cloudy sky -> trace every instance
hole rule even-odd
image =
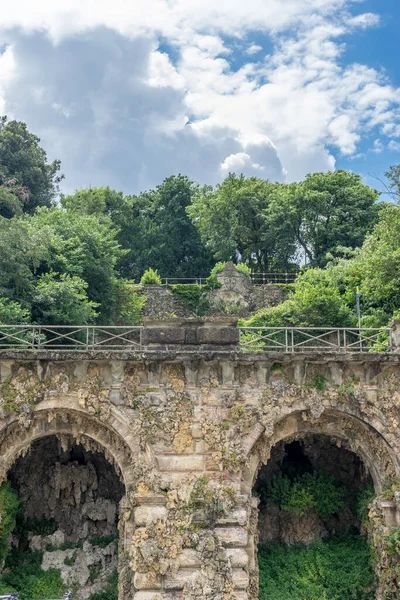
[[[159,184],[165,176],[181,172],[202,183],[218,183],[230,170],[282,181],[299,180],[312,171],[346,168],[359,172],[370,183],[391,164],[400,163],[400,79],[399,0],[12,0],[0,0],[0,113],[27,122],[30,129],[40,136],[50,158],[60,158],[66,178],[62,188],[66,191],[85,186],[109,185],[130,194]]]

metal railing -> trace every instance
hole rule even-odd
[[[382,352],[393,351],[390,328],[320,328],[310,327],[300,328],[278,327],[241,327],[240,332],[240,349],[249,351],[294,353],[299,352],[311,353],[328,352],[342,353],[363,352]]]
[[[321,328],[307,327],[303,328],[279,327],[239,327],[239,344],[225,349],[229,351],[236,349],[244,351],[298,353],[339,352],[343,353],[362,352],[390,352],[395,350],[392,345],[391,328]],[[149,349],[141,340],[142,326],[54,326],[28,325],[0,325],[0,350],[65,351],[96,351],[100,350],[115,351],[123,350],[132,351],[145,351]],[[165,350],[171,350],[178,346],[170,345]],[[180,347],[185,350],[185,344]],[[216,343],[216,348],[221,349]]]
[[[0,600],[19,600],[19,594],[17,593],[8,593],[10,594],[0,595]],[[72,592],[68,592],[64,594],[62,599],[55,599],[58,600],[73,600]]]
[[[25,350],[83,350],[88,351],[105,349],[110,350],[117,350],[129,348],[134,349],[140,349],[140,326],[59,326],[23,325],[0,325],[0,349]]]
[[[251,276],[252,283],[256,285],[269,284],[285,284],[294,283],[297,279],[298,275],[297,273],[283,272],[269,272],[265,273],[252,273]]]
[[[256,273],[251,273],[250,278],[254,285],[271,284],[294,283],[298,277],[298,273],[282,272],[273,272],[261,273],[254,272]],[[201,287],[206,284],[206,277],[182,278],[169,277],[167,278],[162,278],[161,281],[163,286],[178,284],[197,284]]]
[[[163,286],[165,286],[177,284],[196,284],[200,286],[201,287],[205,285],[206,283],[206,278],[204,277],[188,278],[175,278],[171,277],[169,278],[162,278],[161,281]]]

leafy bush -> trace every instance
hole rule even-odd
[[[20,503],[16,492],[12,488],[10,482],[6,481],[0,487],[0,566],[3,564],[8,552],[9,542],[9,534],[15,528],[16,520],[16,516],[20,507]]]
[[[132,285],[129,281],[127,283],[116,280],[115,285],[116,290],[115,297],[116,295],[115,312],[111,316],[112,325],[129,325],[133,326],[141,324],[143,319],[143,309],[147,300],[146,296],[137,292],[132,289]]]
[[[392,527],[388,536],[386,537],[385,542],[388,554],[393,557],[397,557],[400,558],[400,527]]]
[[[197,316],[205,316],[209,309],[209,305],[201,287],[197,284],[175,284],[170,286],[171,290],[188,309]]]
[[[375,495],[375,491],[372,481],[368,486],[360,490],[357,496],[355,506],[355,512],[356,516],[362,524],[366,526],[369,520],[369,507]]]
[[[16,590],[19,594],[20,600],[45,600],[53,598],[61,598],[64,592],[64,586],[62,582],[60,570],[56,569],[51,569],[45,572],[41,568],[43,553],[16,549],[12,549],[7,557],[5,565],[5,573],[1,576],[0,589]]]
[[[148,268],[144,273],[141,278],[140,283],[144,285],[154,284],[161,285],[162,282],[157,270],[153,270],[152,268]]]
[[[374,600],[374,575],[372,565],[370,549],[366,540],[362,538],[354,538],[349,536],[344,538],[313,542],[308,548],[302,545],[289,547],[283,544],[278,543],[259,549],[259,581],[260,585],[259,600]]]
[[[56,520],[52,518],[47,518],[43,516],[39,518],[37,517],[31,517],[25,518],[19,513],[17,520],[16,533],[27,537],[27,534],[30,533],[34,535],[39,535],[48,536],[53,534],[58,528],[58,524]]]
[[[281,510],[294,513],[300,516],[304,515],[310,508],[315,508],[322,518],[326,518],[330,513],[339,513],[344,509],[345,503],[345,487],[339,484],[331,477],[322,473],[315,472],[314,474],[304,473],[292,480],[287,475],[278,475],[273,477],[267,489],[267,498],[275,502]]]

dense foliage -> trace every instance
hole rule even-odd
[[[23,123],[0,118],[0,323],[13,324],[32,322],[51,324],[81,323],[134,324],[140,322],[144,299],[130,287],[130,280],[139,281],[146,271],[143,283],[160,283],[155,271],[162,277],[208,277],[208,289],[217,286],[215,274],[227,260],[232,260],[243,271],[298,270],[305,258],[307,270],[300,277],[292,294],[285,303],[273,309],[265,309],[254,315],[248,325],[355,326],[355,287],[361,288],[362,324],[368,326],[387,324],[400,308],[400,292],[398,272],[400,239],[400,212],[397,206],[377,202],[379,194],[364,184],[358,175],[345,171],[312,174],[299,183],[284,184],[232,174],[217,186],[199,186],[183,175],[170,176],[155,189],[133,196],[105,187],[84,189],[60,198],[61,205],[56,205],[55,200],[61,176],[59,160],[49,163],[38,138]],[[392,166],[386,174],[388,195],[398,203],[400,166]],[[205,312],[198,290],[175,288],[174,292],[191,304],[200,304],[194,311],[200,314]]]
[[[5,481],[0,487],[0,566],[3,565],[7,555],[9,546],[9,536],[16,524],[16,518],[20,504],[18,497],[8,481]]]
[[[325,541],[315,541],[308,547],[299,545],[290,547],[277,543],[265,548],[261,548],[259,552],[260,585],[259,600],[374,600],[374,576],[369,545],[363,538],[354,538],[349,536],[339,539],[332,539]]]
[[[304,473],[292,479],[285,475],[276,475],[271,481],[267,489],[267,498],[275,502],[281,510],[294,513],[300,516],[304,515],[309,509],[313,508],[319,513],[322,518],[326,518],[329,514],[342,512],[345,506],[345,498],[346,492],[345,488],[331,477],[323,473],[314,472],[316,473]]]
[[[7,117],[1,117],[0,122],[0,215],[4,217],[10,217],[26,212],[32,213],[37,206],[52,206],[62,177],[58,173],[60,169],[60,161],[56,160],[48,164],[46,152],[39,145],[40,139],[28,131],[26,124],[18,121],[7,121]]]
[[[44,572],[41,568],[43,554],[40,552],[36,552],[25,550],[12,549],[7,557],[3,574],[0,578],[0,593],[14,592],[18,592],[20,600],[44,600],[57,598],[61,598],[65,590],[62,582],[60,570],[56,569],[50,569]]]

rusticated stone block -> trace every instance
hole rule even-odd
[[[242,569],[233,569],[232,576],[233,583],[235,587],[241,589],[245,589],[248,587],[249,581],[249,577],[247,573]]]
[[[141,330],[141,342],[143,346],[156,345],[181,345],[185,344],[185,329],[180,327],[170,327],[146,328],[146,327]]]
[[[200,327],[197,331],[197,344],[211,345],[215,344],[220,346],[231,345],[237,345],[239,342],[240,333],[238,328],[234,327]]]
[[[165,590],[182,590],[185,585],[195,580],[199,573],[198,569],[179,569],[177,573],[175,574],[171,572],[167,573],[165,576],[164,584]]]
[[[189,455],[183,456],[158,456],[158,463],[160,471],[177,472],[191,472],[202,471],[204,468],[204,460],[203,456]]]
[[[227,548],[226,551],[227,556],[230,558],[232,567],[241,568],[246,568],[249,562],[249,558],[248,554],[244,549],[240,548]]]
[[[236,547],[240,548],[246,547],[248,540],[248,536],[247,532],[244,528],[238,527],[226,527],[228,528],[217,527],[215,531],[218,537],[223,545],[229,547]]]
[[[163,506],[149,506],[143,505],[135,508],[134,511],[135,523],[139,526],[145,526],[153,521],[166,518],[167,514],[167,509]]]
[[[161,589],[161,580],[159,576],[153,572],[149,573],[142,573],[136,572],[134,576],[134,584],[136,589],[141,590],[156,590]]]

